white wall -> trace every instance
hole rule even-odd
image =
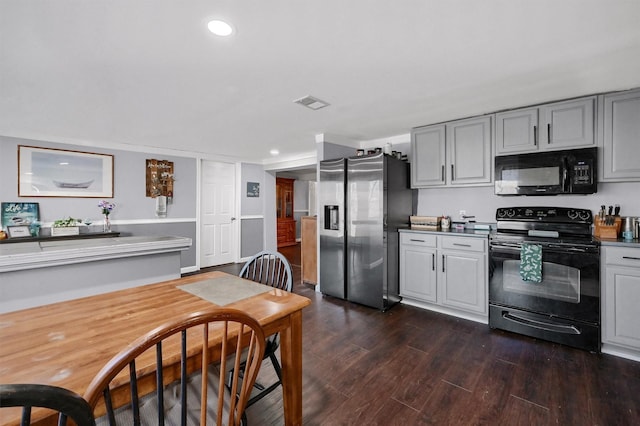
[[[640,216],[640,182],[627,182],[623,183],[599,183],[597,194],[583,195],[533,196],[518,196],[512,197],[498,196],[494,194],[493,186],[489,187],[443,188],[419,189],[418,209],[417,214],[425,216],[440,215],[449,215],[456,221],[459,217],[459,210],[466,210],[467,215],[475,215],[478,222],[495,222],[495,215],[497,207],[518,206],[537,206],[572,207],[589,209],[596,214],[601,204],[608,205],[620,204],[622,216]]]

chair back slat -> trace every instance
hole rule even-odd
[[[164,378],[162,364],[163,357],[162,348],[162,343],[161,341],[156,344],[156,380],[158,408],[157,410],[158,422],[159,425],[165,425],[164,406]]]
[[[290,264],[284,256],[279,252],[261,251],[250,258],[245,264],[241,270],[239,276],[259,283],[291,292],[292,288],[292,282],[293,278]]]
[[[103,399],[107,412],[104,422],[114,420],[120,424],[137,424],[138,419],[143,424],[207,424],[215,421],[219,425],[239,425],[260,367],[266,346],[264,333],[257,321],[241,311],[228,308],[214,308],[207,311],[187,314],[166,323],[134,341],[105,365],[88,387],[84,396],[92,408],[96,408]],[[130,401],[135,407],[114,407],[112,401],[122,401],[122,370],[129,367]],[[227,389],[224,375],[228,364],[240,367],[244,356],[250,359],[240,374],[236,368],[233,382]],[[164,376],[157,371],[170,366],[172,373],[165,371]],[[210,347],[212,336],[216,336],[217,347]],[[145,352],[155,346],[155,354]],[[172,403],[166,402],[163,398],[172,398]],[[220,357],[211,358],[214,353]],[[164,381],[172,382],[165,385]]]

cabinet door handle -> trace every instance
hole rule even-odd
[[[432,271],[435,271],[435,253],[432,253]]]
[[[552,139],[551,138],[551,125],[549,122],[547,125],[547,131],[548,135],[547,144],[550,144]]]
[[[469,244],[455,243],[453,243],[453,244],[454,246],[467,247],[473,247]]]
[[[424,244],[425,240],[411,239],[409,240],[412,242],[423,242]]]
[[[537,146],[537,127],[535,124],[533,128],[534,134],[534,146]]]
[[[445,255],[442,255],[442,272],[445,272]]]
[[[441,167],[441,180],[444,181],[445,181],[445,175],[444,177],[445,171],[445,167],[443,164]]]
[[[628,256],[624,256],[621,258],[625,259],[634,260],[640,260],[640,258],[636,257]]]
[[[454,168],[454,164],[451,164],[451,179],[452,181],[455,180]]]

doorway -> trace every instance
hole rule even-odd
[[[235,262],[236,244],[235,232],[236,210],[236,165],[232,163],[216,162],[203,160],[201,170],[201,236],[200,268]]]

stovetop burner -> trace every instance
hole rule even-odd
[[[562,239],[568,242],[575,240],[582,242],[590,243],[594,241],[592,235],[591,226],[593,222],[591,210],[559,207],[506,207],[497,209],[496,213],[497,229],[498,234],[509,234],[519,236],[527,236],[542,239]]]
[[[550,223],[579,223],[591,225],[593,221],[591,210],[559,207],[508,207],[506,208],[498,208],[496,214],[496,220],[501,221],[530,221]]]

